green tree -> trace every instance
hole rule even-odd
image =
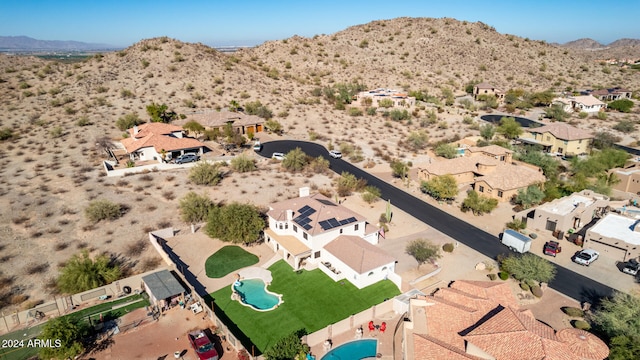
[[[381,194],[380,189],[374,186],[366,186],[361,196],[363,200],[369,204],[370,204],[378,200]]]
[[[547,91],[530,94],[528,97],[528,101],[531,102],[532,105],[537,106],[548,106],[552,103],[553,99],[557,96],[551,90],[547,90]]]
[[[183,129],[184,129],[195,134],[196,139],[197,138],[199,134],[204,132],[205,130],[204,126],[203,126],[195,120],[191,120],[183,125]]]
[[[239,172],[248,172],[256,170],[255,160],[243,153],[238,156],[234,157],[231,161],[231,167],[235,170]]]
[[[268,120],[272,118],[274,113],[259,101],[255,101],[246,103],[244,109],[247,114],[251,115],[255,115]]]
[[[396,160],[391,161],[390,166],[392,170],[392,175],[395,177],[403,179],[407,177],[409,172],[409,167],[408,163],[406,163],[400,160],[396,159]]]
[[[328,159],[327,159],[322,156],[318,156],[309,162],[308,168],[311,172],[319,174],[322,173],[326,173],[329,168],[330,164]]]
[[[389,108],[393,107],[393,100],[389,99],[383,99],[378,101],[378,106],[384,108]]]
[[[520,255],[509,255],[501,261],[501,269],[513,275],[517,280],[524,281],[534,281],[547,283],[554,279],[557,270],[552,263],[541,257],[531,253],[527,253]]]
[[[362,189],[366,186],[366,180],[362,179],[358,179],[355,175],[347,172],[342,172],[341,176],[337,180],[336,184],[338,196],[346,196],[350,195],[354,191],[358,191]]]
[[[283,131],[283,127],[278,121],[274,120],[269,120],[265,122],[265,127],[270,131],[277,134],[281,134]]]
[[[389,110],[388,117],[395,121],[397,121],[406,120],[410,118],[410,114],[409,113],[406,109],[402,110],[398,109],[394,109],[390,111]]]
[[[103,220],[115,220],[122,216],[123,212],[122,206],[104,199],[100,200],[93,200],[85,210],[85,215],[88,220],[93,223],[96,223]]]
[[[192,167],[189,174],[189,178],[194,184],[199,185],[207,185],[211,186],[216,185],[223,179],[223,175],[219,168],[220,166],[216,164],[212,164],[203,161],[198,163]]]
[[[455,199],[458,193],[457,183],[454,177],[449,174],[445,174],[447,175],[438,176],[428,181],[422,181],[420,187],[421,191],[428,194],[434,198],[438,200],[444,200]]]
[[[229,103],[229,111],[233,112],[237,112],[240,106],[238,102],[235,100],[231,100]]]
[[[168,110],[168,106],[165,104],[160,104],[152,103],[146,107],[147,114],[151,117],[151,122],[161,122],[168,123],[177,118],[177,113]]]
[[[422,131],[412,131],[408,136],[404,143],[410,150],[415,151],[421,150],[425,148],[428,144],[428,136],[426,132]]]
[[[609,360],[617,360],[640,359],[640,336],[620,335],[622,336],[617,336],[611,339],[609,343],[610,353],[608,357]]]
[[[14,136],[12,128],[4,127],[0,129],[0,140],[6,140],[10,139]]]
[[[442,256],[440,252],[440,247],[425,239],[416,239],[409,242],[405,248],[405,252],[413,257],[418,263],[418,268],[426,262],[430,261],[434,261]]]
[[[560,104],[554,104],[546,109],[545,112],[545,116],[556,121],[559,121],[564,122],[569,116],[569,114],[564,110],[562,105]]]
[[[604,131],[594,133],[594,138],[592,142],[592,146],[597,149],[603,149],[612,147],[616,143],[622,140],[622,138],[605,131]]]
[[[500,124],[496,130],[499,134],[503,135],[506,139],[514,139],[521,135],[523,131],[519,123],[512,117],[501,117]]]
[[[521,205],[525,209],[531,208],[529,207],[539,204],[545,198],[545,194],[538,186],[532,185],[523,190],[524,189],[519,189],[517,194],[515,198],[515,203]]]
[[[598,152],[595,152],[584,160],[579,158],[572,158],[571,163],[571,167],[574,174],[582,174],[588,178],[597,176],[613,168],[623,166],[630,155],[622,150],[608,148]]]
[[[287,360],[298,359],[309,351],[308,345],[302,343],[300,338],[304,334],[299,331],[298,332],[294,332],[280,339],[264,352],[264,355],[267,360]]]
[[[183,221],[189,224],[193,224],[203,222],[206,220],[209,212],[215,205],[211,199],[205,194],[199,195],[192,191],[189,192],[180,200],[179,205],[180,213]]]
[[[84,352],[84,348],[82,339],[88,332],[86,328],[78,323],[73,321],[67,316],[63,316],[51,319],[46,323],[39,338],[46,341],[49,340],[60,341],[60,346],[42,347],[39,352],[39,358],[44,359],[65,359],[74,358]]]
[[[489,94],[482,94],[477,96],[477,100],[484,102],[484,108],[488,108],[495,109],[499,106],[496,96]]]
[[[606,334],[609,338],[613,338],[621,336],[635,337],[636,338],[640,337],[640,295],[615,291],[612,297],[602,299],[599,306],[587,317],[594,327]]]
[[[457,157],[458,153],[456,147],[451,144],[444,143],[440,143],[436,148],[435,151],[436,155],[449,159],[453,159],[453,158]]]
[[[119,118],[116,122],[116,126],[117,126],[119,130],[124,131],[133,127],[144,123],[145,122],[141,120],[136,113],[130,113]]]
[[[226,242],[239,243],[251,243],[259,240],[261,232],[265,227],[265,221],[261,213],[255,206],[248,204],[231,203],[220,207],[214,207],[210,209],[207,219],[207,223],[205,227],[205,231],[210,237],[219,239]]]
[[[105,255],[97,256],[95,260],[90,258],[88,251],[83,251],[81,255],[76,254],[69,260],[61,270],[57,282],[58,289],[64,293],[72,294],[96,288],[110,283],[118,279],[121,275],[120,269],[117,265],[112,263],[111,259]]]
[[[472,211],[474,215],[481,215],[486,213],[490,213],[498,204],[497,199],[487,197],[479,194],[476,191],[472,190],[467,193],[467,196],[461,205],[461,210],[464,212],[468,211]]]
[[[621,100],[616,100],[611,102],[607,105],[608,109],[615,110],[625,113],[631,112],[630,111],[634,104],[632,100],[626,99],[619,99]]]
[[[480,136],[487,141],[491,141],[495,135],[496,131],[495,127],[491,124],[486,124],[480,127]]]
[[[292,150],[287,153],[285,158],[282,162],[283,167],[290,171],[296,172],[304,170],[305,166],[309,163],[307,154],[302,151],[300,147],[296,147],[296,148]]]
[[[516,158],[521,161],[540,167],[542,170],[544,175],[549,179],[556,179],[559,172],[560,162],[553,157],[549,156],[538,150],[529,148],[521,148],[516,154]]]
[[[442,87],[441,89],[442,93],[442,97],[445,101],[445,105],[448,106],[452,106],[455,102],[455,98],[454,94],[452,90],[446,87]]]

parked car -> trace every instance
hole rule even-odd
[[[186,153],[176,158],[175,162],[176,164],[180,164],[198,161],[201,157],[197,155],[192,153]]]
[[[583,250],[577,253],[572,259],[575,263],[586,266],[588,266],[592,263],[599,257],[599,253],[596,251],[592,249],[583,249]]]
[[[219,358],[218,354],[213,344],[203,330],[198,330],[188,333],[189,342],[195,351],[197,355],[200,360],[218,360]]]
[[[332,150],[330,152],[329,150],[329,155],[334,158],[339,159],[343,156],[342,155],[340,151]]]
[[[640,262],[639,262],[635,259],[631,259],[627,262],[626,262],[624,267],[622,270],[624,273],[636,276],[640,270]]]
[[[258,141],[256,141],[253,146],[253,150],[257,152],[260,152],[262,150],[262,146],[260,142]]]
[[[275,159],[280,160],[284,160],[285,158],[285,154],[280,152],[275,152],[272,154],[272,158]]]
[[[547,241],[544,246],[543,251],[545,255],[555,256],[562,251],[559,243],[556,241]]]

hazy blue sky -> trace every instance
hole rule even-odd
[[[296,34],[308,37],[318,34],[331,34],[351,26],[376,20],[400,17],[447,17],[474,22],[481,21],[496,28],[498,32],[552,42],[564,42],[587,37],[606,44],[620,38],[640,38],[640,28],[637,24],[640,5],[639,0],[606,2],[590,0],[577,1],[529,0],[485,0],[395,1],[321,0],[311,1],[265,0],[227,1],[115,0],[98,1],[57,0],[2,0],[0,4],[0,35],[7,36],[23,35],[44,40],[69,40],[127,46],[146,38],[167,36],[188,42],[200,42],[210,45],[255,45],[267,40],[284,39]]]

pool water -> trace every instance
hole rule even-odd
[[[260,311],[266,311],[274,309],[280,302],[280,297],[266,290],[266,285],[262,279],[246,279],[240,281],[240,285],[234,284],[233,286],[235,290],[241,297],[241,302],[252,307],[253,308]]]
[[[377,340],[373,339],[364,339],[362,340],[358,340],[346,343],[331,350],[320,359],[323,360],[359,360],[367,358],[376,358]]]

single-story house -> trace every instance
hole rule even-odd
[[[544,152],[566,155],[575,155],[587,153],[590,149],[591,143],[594,137],[591,132],[570,125],[565,123],[558,122],[535,128],[528,128],[518,140],[530,144],[542,146]]]
[[[216,129],[222,133],[226,125],[230,124],[236,133],[244,135],[251,133],[258,133],[264,131],[264,127],[265,119],[255,115],[248,115],[241,112],[221,111],[211,110],[209,109],[190,114],[184,119],[174,121],[174,124],[183,125],[190,121],[195,121],[207,129]]]
[[[379,102],[383,100],[392,100],[392,107],[411,107],[415,105],[415,97],[408,96],[408,93],[397,90],[382,88],[360,92],[355,96],[355,100],[359,105],[364,106],[364,99],[371,99],[370,107],[380,107]]]
[[[610,174],[614,174],[616,178],[620,180],[620,181],[612,186],[613,189],[634,194],[640,195],[640,163],[634,162],[622,168],[614,168],[609,171]]]
[[[171,272],[167,270],[163,270],[144,276],[142,279],[145,291],[149,294],[149,299],[151,304],[158,307],[160,310],[171,306],[175,306],[178,302],[185,295],[186,290]]]
[[[475,85],[473,89],[473,96],[476,101],[480,95],[492,95],[496,97],[499,101],[503,100],[505,95],[504,91],[498,88],[493,85],[486,82],[482,82]]]
[[[379,240],[379,229],[368,223],[364,217],[320,194],[310,194],[308,186],[300,189],[300,196],[295,198],[271,204],[267,213],[269,226],[265,231],[265,240],[275,253],[281,253],[286,261],[296,270],[304,266],[316,266],[335,281],[346,279],[357,287],[361,288],[382,280],[395,273],[395,259],[376,246]]]
[[[615,88],[601,89],[586,92],[593,96],[602,101],[613,101],[623,99],[631,99],[632,95],[632,91],[623,88],[617,87],[613,87]]]
[[[599,252],[601,256],[606,256],[621,261],[625,261],[640,256],[640,220],[614,213],[608,213],[593,226],[586,231],[583,248],[592,248]]]
[[[605,360],[609,354],[609,349],[603,341],[587,331],[571,328],[564,329],[557,331],[536,319],[530,310],[521,310],[508,283],[457,280],[446,287],[438,289],[431,295],[412,298],[409,304],[409,310],[403,323],[403,353],[407,359],[436,360],[485,360],[489,359],[512,360],[520,359],[593,360]]]
[[[521,218],[527,223],[527,227],[534,229],[543,229],[551,231],[560,231],[565,233],[572,229],[577,231],[590,222],[594,218],[603,214],[606,208],[609,204],[609,197],[594,192],[590,190],[583,190],[583,191],[543,204],[533,209],[528,209],[516,215],[516,218]]]
[[[182,128],[171,124],[153,122],[135,126],[128,130],[129,137],[121,140],[121,143],[125,149],[131,160],[142,160],[140,161],[154,160],[159,162],[166,161],[186,153],[204,154],[204,149],[208,147],[196,139],[184,137]]]
[[[550,106],[552,106],[555,104],[562,104],[563,108],[566,112],[578,112],[595,113],[600,111],[604,111],[606,107],[606,103],[602,102],[597,98],[591,95],[581,95],[579,96],[571,96],[555,98],[552,102]]]

